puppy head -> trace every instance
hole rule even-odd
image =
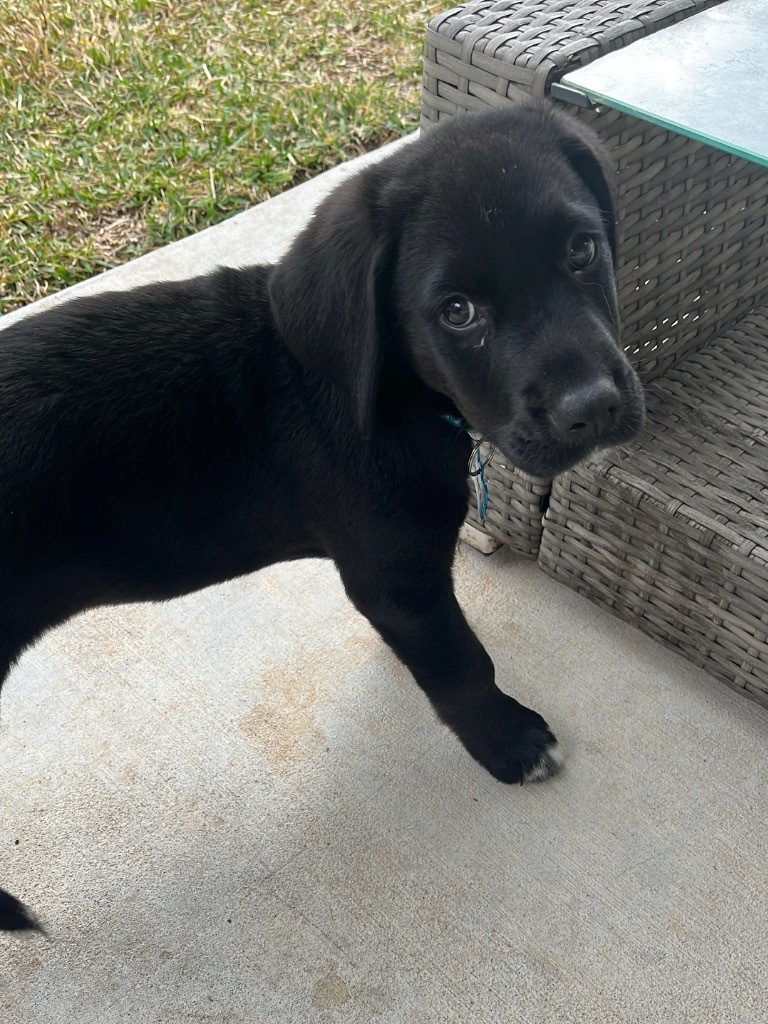
[[[539,476],[553,476],[598,447],[622,443],[635,434],[643,420],[642,390],[619,346],[614,270],[615,242],[611,166],[593,135],[574,120],[543,104],[525,104],[448,120],[338,189],[272,276],[272,307],[285,340],[304,364],[334,378],[347,393],[362,431],[370,434],[375,419],[380,375],[388,360],[404,361],[429,392],[442,398],[521,469]]]
[[[395,281],[396,305],[410,313],[404,323],[404,342],[418,375],[451,400],[470,425],[494,443],[517,467],[538,476],[552,477],[598,447],[622,443],[634,435],[644,419],[640,384],[619,346],[615,279],[615,232],[611,182],[613,171],[595,138],[577,122],[545,105],[527,105],[447,122],[443,131],[426,136],[422,197],[403,229]]]

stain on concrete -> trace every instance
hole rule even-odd
[[[342,648],[325,648],[298,659],[286,658],[266,668],[258,677],[259,699],[238,723],[242,733],[259,746],[272,765],[279,771],[286,772],[313,755],[326,743],[326,735],[318,723],[318,715],[331,701],[340,681],[369,654],[370,644],[365,638],[349,637]]]
[[[344,981],[337,975],[333,973],[315,982],[313,993],[313,1005],[316,1009],[325,1010],[336,1009],[346,1004],[351,998],[350,990]]]
[[[288,665],[272,670],[259,680],[268,694],[253,707],[240,721],[239,726],[244,735],[259,746],[275,768],[286,767],[309,756],[319,748],[326,737],[315,723],[315,710],[318,698],[318,684],[305,674],[295,675]]]

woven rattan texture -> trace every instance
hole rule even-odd
[[[554,481],[539,558],[543,570],[618,614],[735,687],[741,688],[768,706],[768,308],[761,308],[675,368],[649,388],[649,424],[640,444],[593,460]]]
[[[523,95],[547,96],[552,83],[566,72],[724,0],[495,0],[475,0],[439,15],[428,25],[425,51],[423,120],[427,122],[466,111],[481,109]]]
[[[768,258],[768,169],[620,113],[603,109],[579,112],[580,118],[592,124],[614,155],[616,166],[619,261],[617,271],[622,344],[646,380],[665,374],[679,360],[714,337],[768,297],[766,269]]]

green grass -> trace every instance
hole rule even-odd
[[[449,5],[421,0],[6,0],[0,7],[0,293],[0,314],[221,220],[344,159],[411,130],[417,124],[424,31],[429,17]]]

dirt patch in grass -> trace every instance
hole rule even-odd
[[[71,244],[90,250],[98,259],[117,264],[124,253],[131,254],[144,247],[149,237],[145,212],[141,210],[123,212],[109,209],[66,208],[57,210],[44,232],[50,237],[67,238]]]

